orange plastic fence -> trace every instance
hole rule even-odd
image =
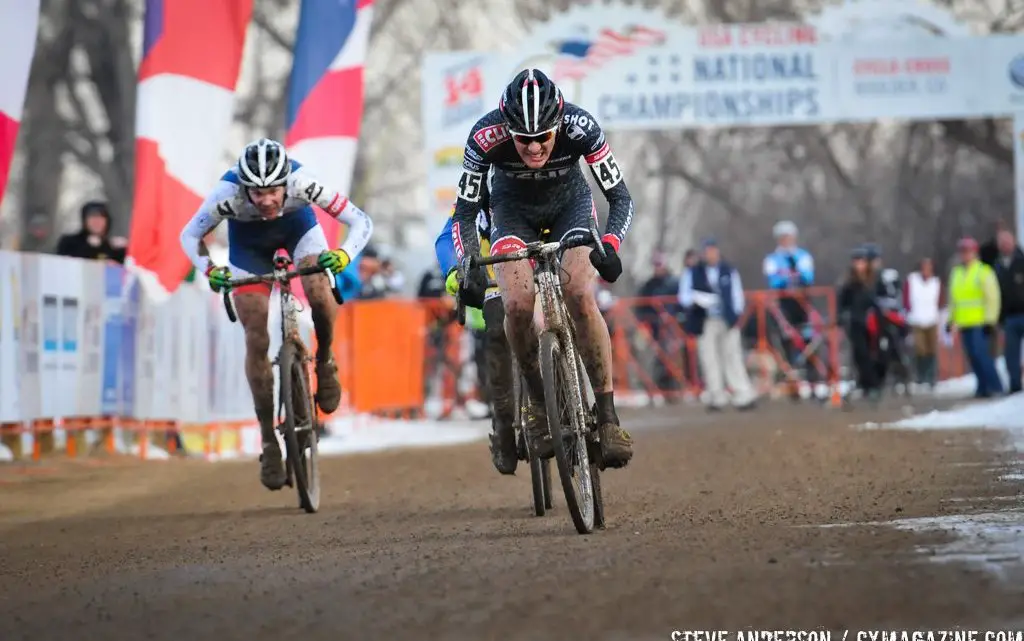
[[[362,413],[388,413],[407,414],[420,411],[424,404],[423,366],[426,351],[425,338],[428,321],[431,316],[428,307],[413,300],[380,300],[344,305],[340,308],[335,330],[334,353],[338,364],[343,388],[346,392],[346,409]]]
[[[744,337],[748,367],[760,393],[771,396],[810,394],[835,406],[841,403],[841,381],[854,379],[846,334],[837,324],[836,290],[830,287],[811,287],[796,292],[780,291],[747,291],[745,309],[739,324]],[[651,401],[658,398],[669,400],[697,397],[703,389],[697,355],[696,338],[685,333],[677,299],[669,297],[619,299],[605,314],[612,340],[614,386],[618,397],[645,397]],[[962,350],[954,337],[953,345],[939,345],[938,359],[940,381],[968,373]],[[452,351],[448,349],[438,353],[427,353],[436,360],[426,368],[442,367],[459,379],[462,368],[469,366],[469,358],[451,361]],[[451,393],[451,386],[445,386],[443,402],[447,411],[473,396],[472,390]]]

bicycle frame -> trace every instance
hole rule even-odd
[[[287,275],[290,262],[282,261],[279,265],[275,259],[274,276],[280,287],[282,341],[292,338],[297,339],[301,342],[301,337],[299,333],[299,322],[298,317],[301,310],[299,305],[292,293],[290,280]]]
[[[555,242],[541,245],[541,255],[537,261],[534,271],[537,288],[537,295],[541,297],[542,314],[544,322],[543,330],[553,331],[558,336],[569,362],[576,364],[576,386],[580,391],[582,403],[575,407],[581,425],[588,424],[585,407],[587,407],[583,368],[577,346],[575,326],[568,314],[565,304],[560,278],[561,264],[558,254],[562,244]]]

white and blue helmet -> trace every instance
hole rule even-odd
[[[291,170],[291,164],[284,147],[280,142],[266,138],[262,138],[248,144],[238,160],[237,171],[240,181],[244,186],[252,188],[262,188],[280,186],[286,183]]]

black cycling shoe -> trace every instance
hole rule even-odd
[[[552,458],[554,454],[552,441],[548,427],[548,423],[545,408],[540,404],[531,401],[525,419],[525,430],[529,440],[529,448],[532,456],[542,459]]]
[[[515,475],[518,463],[518,455],[515,430],[512,425],[499,425],[496,415],[492,421],[492,432],[489,436],[492,461],[498,472],[503,475]]]
[[[275,438],[274,440],[267,442],[263,445],[263,450],[260,456],[261,467],[260,476],[261,483],[267,488],[271,490],[280,490],[286,483],[287,477],[283,462],[279,444]]]

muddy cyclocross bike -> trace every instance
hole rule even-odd
[[[279,396],[277,429],[282,434],[285,445],[287,485],[296,488],[300,505],[307,513],[316,513],[319,507],[321,486],[318,453],[317,411],[312,389],[310,373],[314,359],[309,353],[299,333],[298,315],[301,309],[291,290],[291,279],[324,272],[331,280],[331,289],[337,304],[343,303],[334,273],[319,266],[291,269],[293,263],[287,251],[279,248],[274,255],[272,273],[229,280],[223,294],[224,307],[231,322],[236,322],[237,318],[229,291],[244,285],[265,283],[278,285],[280,290],[282,343],[277,356],[272,364],[279,372]]]
[[[566,309],[561,284],[561,254],[572,247],[597,245],[599,251],[604,251],[595,231],[591,230],[593,238],[574,239],[567,242],[536,241],[517,251],[488,257],[470,256],[470,269],[520,260],[533,260],[536,290],[541,299],[543,323],[539,338],[540,365],[544,388],[545,404],[557,467],[570,515],[577,531],[581,534],[592,533],[595,527],[604,529],[605,523],[599,472],[604,466],[601,454],[595,406],[584,401],[588,388],[586,374],[577,346],[575,327]]]

